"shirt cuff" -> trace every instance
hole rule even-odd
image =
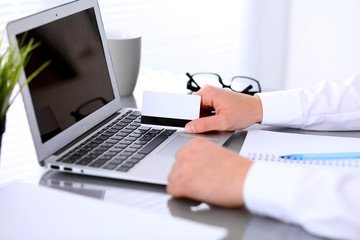
[[[299,90],[295,89],[296,90],[287,90],[271,92],[266,92],[255,94],[261,98],[263,113],[263,119],[261,124],[267,125],[287,127],[297,128],[301,128],[303,113],[302,106],[302,102],[300,96]]]

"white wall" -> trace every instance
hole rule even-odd
[[[249,75],[254,77],[260,81],[264,90],[275,90],[283,87],[284,73],[284,69],[286,58],[287,34],[288,2],[288,0],[251,0],[252,4],[250,24],[251,22],[252,28],[250,42],[248,51],[249,61]]]
[[[360,1],[356,0],[290,0],[289,15],[288,43],[287,56],[285,68],[286,74],[284,88],[309,87],[322,80],[331,79],[343,79],[355,72],[360,72]]]

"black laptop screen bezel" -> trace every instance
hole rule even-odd
[[[31,96],[29,86],[25,87],[22,92],[22,95],[35,147],[38,157],[38,161],[42,166],[44,160],[91,129],[95,126],[115,113],[121,108],[121,103],[110,55],[106,40],[106,36],[98,4],[96,0],[89,0],[87,1],[77,1],[66,4],[8,23],[7,30],[9,40],[14,39],[17,35],[38,27],[89,9],[93,9],[94,12],[100,38],[113,92],[114,99],[109,101],[109,102],[91,114],[63,130],[60,133],[45,141],[41,136],[33,102]],[[26,80],[24,71],[19,80],[19,84],[23,84]]]

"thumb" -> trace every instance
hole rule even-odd
[[[187,133],[198,133],[210,131],[215,130],[221,130],[221,126],[219,117],[216,115],[212,116],[211,116],[199,118],[191,121],[185,125],[185,129]]]

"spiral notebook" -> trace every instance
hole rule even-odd
[[[360,138],[325,136],[302,134],[278,132],[263,130],[249,130],[246,137],[240,152],[241,155],[255,161],[266,161],[303,164],[337,166],[352,167],[356,167],[360,169],[360,159],[339,159],[307,160],[289,160],[281,158],[281,156],[295,154],[333,153],[360,152]]]

